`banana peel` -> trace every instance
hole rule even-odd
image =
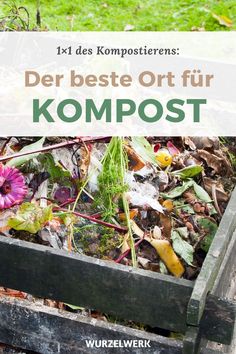
[[[133,233],[149,242],[155,249],[161,259],[165,264],[169,271],[171,273],[178,278],[182,276],[185,270],[181,262],[176,254],[173,249],[170,242],[168,240],[164,239],[159,238],[160,234],[157,229],[154,228],[155,235],[153,236],[157,238],[155,238],[147,236],[145,236],[145,234],[132,219],[131,221],[131,226]]]
[[[185,270],[177,255],[175,253],[169,241],[168,240],[160,239],[152,239],[148,237],[144,238],[154,247],[162,261],[163,261],[168,269],[173,275],[177,277],[181,277],[183,274]]]

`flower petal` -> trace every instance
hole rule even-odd
[[[8,166],[4,166],[0,164],[0,209],[8,208],[14,205],[14,204],[22,202],[23,199],[27,193],[27,188],[25,184],[25,180],[23,175],[22,174],[17,168],[13,168]],[[7,183],[7,185],[4,184]]]

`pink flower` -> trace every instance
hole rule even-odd
[[[27,192],[27,187],[26,187],[24,178],[20,171],[17,169],[12,167],[4,166],[0,164],[0,209],[4,209],[9,208],[14,205],[17,204],[21,203],[25,196]]]

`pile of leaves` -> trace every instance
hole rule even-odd
[[[234,185],[234,139],[201,137],[178,137],[174,138],[142,137],[100,137],[96,138],[88,137],[72,139],[66,138],[10,138],[0,138],[0,229],[1,235],[38,243],[65,250],[85,254],[114,262],[190,279],[196,278],[214,237]]]

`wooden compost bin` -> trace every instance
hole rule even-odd
[[[236,252],[236,189],[232,195],[199,275],[195,282],[140,269],[136,269],[107,261],[103,261],[83,255],[74,254],[27,242],[0,236],[0,285],[6,287],[23,291],[39,297],[57,300],[67,303],[97,310],[116,316],[121,319],[126,319],[184,334],[184,341],[172,339],[87,317],[35,304],[24,300],[0,298],[0,342],[45,354],[58,353],[141,353],[171,354],[180,353],[190,354],[195,353],[226,353],[233,349],[236,304],[226,296],[236,270],[235,256]],[[138,349],[118,348],[114,349],[104,348],[93,350],[86,347],[85,339],[141,339],[150,339],[151,348]],[[222,343],[221,350],[209,349],[209,341]]]

